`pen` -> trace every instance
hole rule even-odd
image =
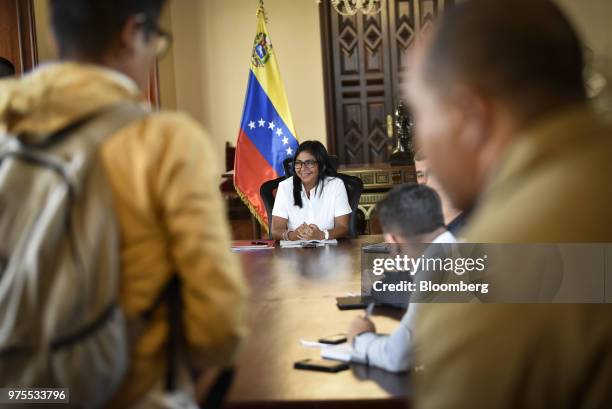
[[[366,308],[365,317],[363,318],[368,319],[371,315],[375,306],[375,304],[374,302],[370,302]]]

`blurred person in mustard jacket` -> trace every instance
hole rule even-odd
[[[101,147],[102,160],[113,192],[121,239],[121,275],[120,301],[128,319],[138,317],[150,308],[175,271],[180,278],[183,309],[183,330],[190,362],[201,369],[231,363],[245,334],[245,285],[237,261],[230,252],[230,240],[224,205],[217,189],[221,168],[214,154],[210,138],[197,123],[185,114],[173,112],[158,112],[138,120],[107,138]],[[48,135],[105,107],[124,101],[141,102],[154,59],[168,46],[168,35],[157,25],[165,0],[50,0],[50,8],[54,35],[62,61],[42,66],[20,79],[0,82],[0,128],[14,134]],[[168,324],[165,318],[165,304],[160,306],[133,348],[129,373],[110,408],[134,406],[165,376],[165,351]]]
[[[427,157],[432,170],[457,208],[474,210],[464,232],[467,242],[514,243],[612,242],[612,130],[594,111],[586,97],[583,75],[582,45],[576,33],[557,6],[546,0],[471,0],[447,11],[413,58],[407,90],[415,118],[418,140]],[[442,304],[425,306],[416,330],[421,336],[418,357],[420,366],[415,375],[415,407],[420,409],[471,408],[612,408],[612,306],[608,304]]]

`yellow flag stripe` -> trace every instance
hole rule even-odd
[[[274,49],[270,49],[270,57],[264,66],[256,67],[251,62],[251,69],[276,110],[293,135],[297,138],[288,102],[282,81],[280,75]],[[257,33],[264,33],[268,38],[268,33],[263,13],[260,13],[258,18]]]

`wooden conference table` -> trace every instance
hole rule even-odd
[[[358,239],[340,241],[338,245],[318,248],[282,249],[238,253],[251,289],[249,305],[250,336],[237,362],[237,374],[228,398],[227,407],[236,408],[279,407],[353,408],[366,407],[405,407],[406,397],[410,394],[407,375],[390,373],[362,365],[352,364],[350,370],[334,374],[293,369],[293,362],[303,359],[319,357],[319,349],[306,349],[299,344],[300,339],[316,340],[320,337],[345,332],[352,318],[363,311],[339,311],[336,305],[336,297],[360,292],[360,249],[362,244],[381,242],[383,236],[363,236]],[[379,332],[390,332],[398,324],[402,311],[380,308],[375,311],[374,321]]]

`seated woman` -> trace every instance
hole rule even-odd
[[[343,181],[337,177],[337,173],[324,146],[319,141],[306,141],[299,145],[294,160],[294,176],[288,178],[279,184],[272,214],[272,231],[274,239],[285,240],[318,240],[340,238],[347,234],[351,210]]]

